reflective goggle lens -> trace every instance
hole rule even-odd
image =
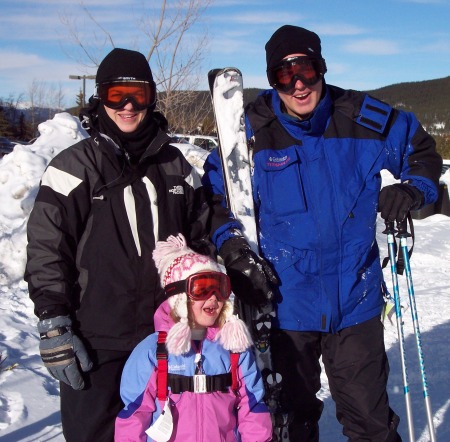
[[[313,86],[322,78],[326,71],[325,63],[323,59],[311,58],[304,56],[299,56],[283,60],[280,64],[269,71],[268,72],[269,83],[275,88],[283,92],[287,92],[291,90],[295,87],[295,83],[299,80],[306,86]]]
[[[112,109],[119,109],[125,106],[128,101],[132,102],[135,109],[139,110],[143,110],[153,105],[156,99],[154,86],[155,85],[145,81],[116,81],[112,82],[99,84],[97,93],[103,104]]]
[[[168,284],[165,288],[165,292],[168,297],[179,293],[186,292],[190,299],[195,301],[206,300],[215,295],[218,301],[225,301],[230,297],[231,289],[229,277],[225,274],[220,272],[201,272],[190,276],[184,280]]]
[[[216,272],[209,272],[206,274],[196,274],[188,278],[188,288],[187,292],[189,297],[194,300],[205,300],[210,298],[215,293],[219,301],[224,301],[229,298],[231,292],[230,287],[230,282],[228,276],[222,273]]]

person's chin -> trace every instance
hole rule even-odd
[[[218,317],[216,316],[214,317],[208,317],[203,319],[201,325],[204,327],[213,327],[216,323]]]

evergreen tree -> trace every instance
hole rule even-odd
[[[80,92],[77,94],[76,99],[76,108],[77,115],[81,109],[84,105],[84,97],[83,92],[80,88]]]
[[[21,140],[28,141],[32,139],[32,133],[30,125],[27,122],[25,118],[25,114],[21,111],[19,118],[17,130],[17,136],[19,140]]]
[[[8,138],[13,138],[14,134],[10,123],[5,116],[4,110],[4,106],[0,106],[0,136]]]

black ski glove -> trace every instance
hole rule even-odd
[[[381,212],[381,216],[384,220],[392,222],[395,221],[398,223],[404,221],[409,211],[418,209],[422,206],[424,198],[423,194],[414,186],[404,183],[398,183],[384,187],[381,191],[378,203],[378,211]]]
[[[71,327],[72,322],[68,316],[58,316],[56,317],[42,320],[38,322],[38,330],[41,338],[40,347],[40,354],[45,366],[53,377],[58,380],[65,383],[76,390],[80,390],[84,388],[84,382],[79,366],[83,372],[89,371],[93,365],[82,342],[77,336],[73,334]]]
[[[223,258],[226,269],[231,282],[232,289],[236,296],[245,304],[256,306],[264,306],[274,298],[274,293],[275,287],[279,282],[273,270],[267,262],[252,251],[246,240],[242,237],[234,237],[224,242],[219,251],[220,256]]]

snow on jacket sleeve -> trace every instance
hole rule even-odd
[[[152,355],[156,354],[157,333],[149,336],[136,346],[126,363],[122,375],[120,389],[121,398],[124,403],[124,408],[120,411],[115,423],[115,442],[143,442],[147,441],[147,436],[144,432],[150,427],[153,418],[153,414],[159,407],[155,401],[156,393],[156,373],[155,366],[156,362]]]
[[[261,375],[257,367],[255,358],[252,351],[248,351],[240,355],[239,368],[239,377],[241,381],[239,388],[239,392],[240,400],[238,406],[238,430],[240,434],[242,442],[267,442],[272,440],[272,424],[270,414],[267,407],[264,402],[264,396],[265,392]]]
[[[439,180],[442,164],[442,158],[436,151],[434,138],[426,132],[420,124],[414,114],[396,110],[396,117],[389,132],[386,142],[390,153],[386,157],[387,164],[385,166],[397,179],[400,178],[403,182],[408,181],[420,190],[424,195],[424,205],[434,202],[437,198],[438,194]]]

